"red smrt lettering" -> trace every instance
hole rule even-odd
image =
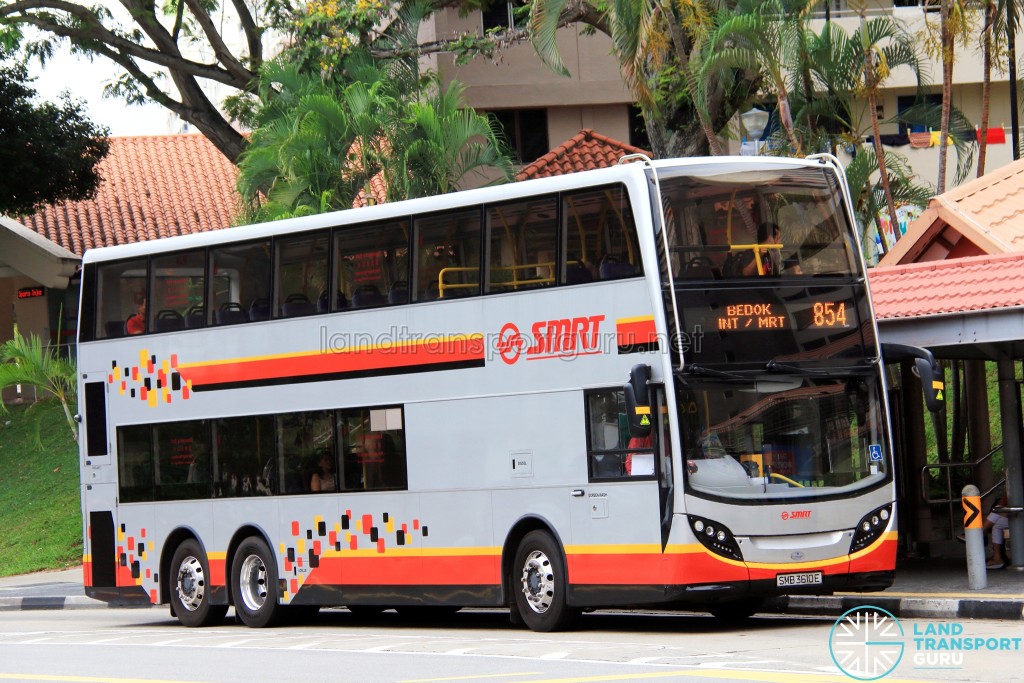
[[[600,324],[605,318],[604,314],[592,316],[569,318],[537,322],[532,327],[533,345],[527,349],[527,357],[541,357],[562,356],[583,353],[590,353],[598,350]]]

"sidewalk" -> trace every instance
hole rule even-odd
[[[961,560],[930,559],[903,562],[897,567],[895,584],[884,592],[839,594],[832,596],[790,596],[772,600],[766,611],[805,615],[838,616],[854,607],[867,604],[886,609],[897,617],[910,618],[989,619],[1024,620],[1024,572],[1007,569],[987,572],[987,589],[976,591],[969,590],[965,562]],[[85,597],[82,585],[82,569],[75,569],[0,578],[0,611],[54,609],[108,608],[108,604]]]

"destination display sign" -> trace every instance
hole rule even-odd
[[[690,343],[685,352],[689,361],[705,364],[788,360],[823,361],[841,354],[845,356],[865,356],[865,343],[870,348],[874,336],[862,285],[833,287],[792,287],[745,289],[680,289],[676,298],[681,308],[681,320]]]

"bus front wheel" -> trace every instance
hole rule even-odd
[[[209,625],[223,619],[227,611],[227,605],[212,605],[210,601],[209,568],[207,557],[195,539],[187,539],[178,546],[172,558],[173,583],[170,593],[171,608],[180,622],[189,627],[200,627]]]
[[[278,582],[276,562],[272,552],[263,539],[253,536],[243,541],[236,551],[232,564],[232,581],[231,588],[236,614],[245,625],[255,628],[260,628],[273,625],[283,613],[283,608],[278,602],[277,588]]]
[[[514,564],[513,589],[519,611],[526,625],[533,631],[548,632],[559,630],[569,624],[575,614],[566,601],[567,584],[565,567],[558,545],[548,533],[541,531],[532,531],[524,536],[516,552]]]
[[[750,598],[713,604],[708,606],[708,611],[719,621],[725,623],[735,623],[742,622],[750,618],[764,606],[765,599],[759,598]]]

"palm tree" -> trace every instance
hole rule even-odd
[[[275,63],[264,69],[264,105],[249,148],[240,161],[239,192],[254,208],[244,220],[268,220],[350,208],[375,177],[382,177],[390,200],[448,192],[470,172],[486,167],[496,168],[499,181],[511,178],[513,163],[487,118],[461,107],[462,86],[455,84],[442,93],[437,77],[414,78],[411,84],[383,63],[375,63],[364,55],[355,55],[346,62],[343,79],[328,81],[287,64]],[[261,193],[267,200],[259,206]]]
[[[15,330],[14,338],[0,346],[0,390],[17,385],[30,385],[60,401],[69,427],[76,441],[78,437],[77,424],[73,418],[71,406],[77,404],[77,369],[74,360],[64,356],[53,346],[44,346],[39,336],[33,334],[27,339]],[[6,411],[6,406],[0,401],[0,411]]]
[[[800,59],[805,43],[806,18],[812,7],[810,2],[787,3],[782,0],[741,0],[734,11],[725,16],[709,39],[709,54],[701,69],[702,80],[714,79],[724,72],[738,70],[759,74],[764,85],[777,98],[779,117],[793,156],[803,156],[803,146],[796,134],[790,100],[789,76],[794,66],[799,73],[801,67]]]

